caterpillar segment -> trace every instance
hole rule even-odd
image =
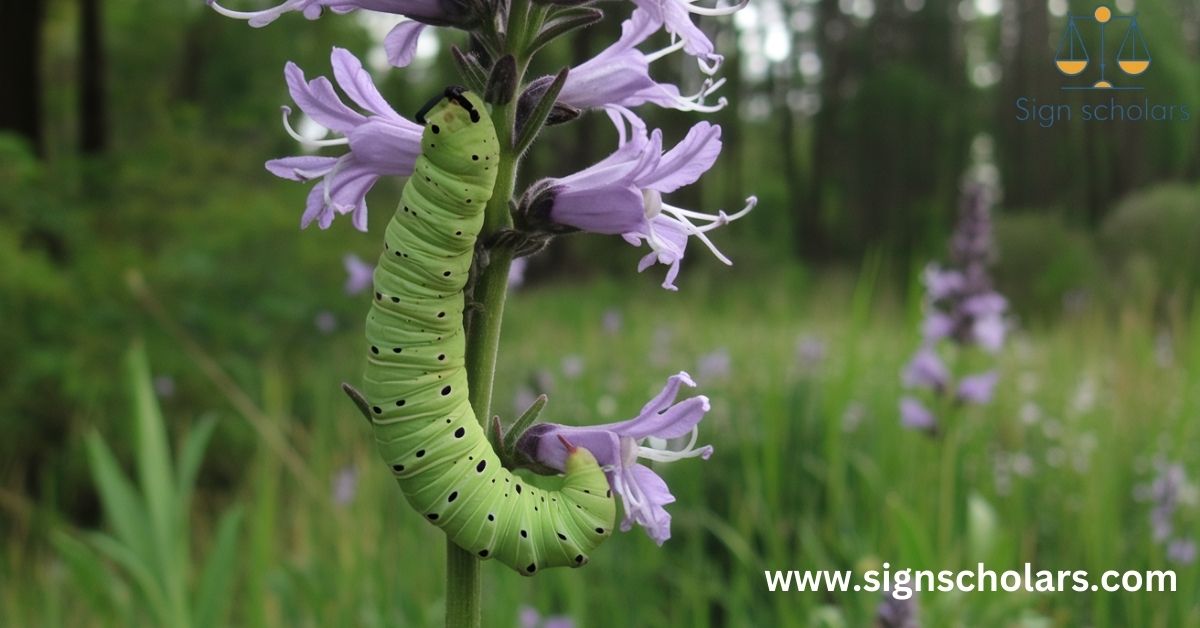
[[[447,534],[454,543],[484,559],[496,559],[525,576],[555,566],[583,566],[591,552],[612,533],[616,507],[604,474],[591,452],[577,447],[569,455],[562,489],[552,492],[529,485],[501,465],[470,406],[464,356],[463,293],[486,206],[495,185],[499,145],[488,112],[476,94],[450,87],[417,116],[423,125],[422,151],[386,231],[384,249],[374,275],[374,297],[366,325],[368,350],[364,389],[379,450],[412,507]]]

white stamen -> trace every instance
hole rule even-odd
[[[658,462],[672,462],[683,459],[697,457],[704,455],[706,449],[702,448],[696,449],[695,446],[698,439],[698,426],[693,426],[688,444],[680,450],[660,449],[642,446],[638,446],[638,457]]]
[[[291,126],[289,118],[291,111],[290,107],[285,106],[281,108],[282,110],[282,118],[285,131],[294,139],[298,142],[309,146],[320,147],[347,145],[349,144],[349,139],[344,137],[325,140],[315,140],[307,138],[301,135]]]
[[[284,7],[288,4],[287,2],[268,9],[257,11],[236,11],[223,7],[214,0],[208,0],[207,4],[220,14],[230,18],[242,20],[250,20],[273,13],[277,16],[283,12]]]
[[[715,7],[711,8],[692,6],[696,0],[685,0],[687,5],[686,9],[691,13],[707,16],[723,16],[732,14],[744,8],[749,4],[749,0],[740,0],[736,5],[725,7]]]
[[[715,257],[723,263],[730,266],[734,263],[722,253],[711,241],[700,228],[698,228],[684,216],[680,215],[674,216],[680,223],[684,225],[689,234],[694,236],[709,248]]]
[[[336,161],[328,174],[326,174],[322,182],[323,187],[324,201],[326,207],[334,208],[331,196],[331,182],[337,175],[343,163],[351,154],[348,153]]]
[[[647,62],[653,62],[672,53],[682,49],[685,45],[684,40],[679,40],[662,49],[652,53],[648,53],[644,55]]]
[[[757,205],[757,198],[752,196],[747,199],[747,204],[737,213],[730,215],[721,210],[715,215],[685,209],[662,202],[660,192],[647,189],[642,191],[647,218],[653,218],[664,211],[679,224],[688,235],[696,237],[711,251],[716,258],[727,265],[732,265],[732,261],[722,253],[705,234],[709,231],[725,225],[748,214]],[[658,253],[671,252],[667,241],[657,235],[651,222],[651,227],[646,237],[651,248]],[[698,226],[689,219],[707,221],[708,225]]]

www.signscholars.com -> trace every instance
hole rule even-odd
[[[838,571],[764,570],[766,584],[769,592],[877,592],[889,590],[896,599],[906,600],[916,592],[982,591],[1073,592],[1097,591],[1154,592],[1176,592],[1176,575],[1173,570],[1153,571],[1104,571],[1094,582],[1084,570],[1036,570],[1027,562],[1022,570],[993,571],[980,562],[974,570],[943,570],[939,571],[906,569],[891,571],[889,563],[884,563],[881,570],[867,570],[857,579],[854,571]]]

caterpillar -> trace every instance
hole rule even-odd
[[[464,356],[464,293],[476,241],[497,176],[498,140],[489,115],[477,95],[453,86],[424,107],[415,119],[423,125],[422,152],[403,191],[400,205],[387,227],[383,251],[374,274],[374,298],[365,325],[369,348],[363,392],[379,449],[410,505],[447,534],[450,540],[483,559],[496,559],[525,576],[555,565],[577,567],[588,563],[588,554],[612,533],[616,509],[607,480],[592,453],[575,447],[568,459],[562,488],[553,492],[529,485],[503,467],[470,406]]]

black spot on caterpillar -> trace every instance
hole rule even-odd
[[[609,535],[615,518],[615,501],[605,495],[609,484],[594,457],[582,447],[569,455],[562,489],[549,492],[515,482],[511,473],[500,464],[470,406],[464,361],[463,293],[485,207],[492,194],[497,173],[481,165],[498,157],[495,131],[484,104],[477,96],[460,88],[450,88],[424,108],[417,118],[426,127],[421,145],[426,147],[414,169],[422,175],[408,179],[399,208],[386,229],[384,250],[374,276],[375,294],[365,328],[369,349],[363,394],[369,399],[376,442],[410,504],[459,546],[485,559],[495,558],[524,576],[549,567],[585,565],[587,555]],[[498,490],[497,478],[516,487],[512,494]]]

